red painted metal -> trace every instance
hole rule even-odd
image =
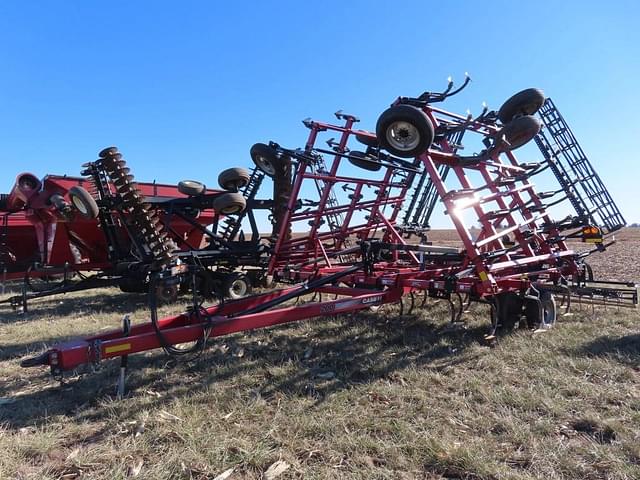
[[[89,183],[85,178],[68,176],[47,175],[41,181],[31,174],[20,174],[8,198],[6,211],[0,214],[6,218],[6,241],[8,253],[7,258],[0,259],[4,264],[4,271],[0,271],[0,279],[8,280],[51,275],[51,270],[41,270],[32,268],[36,263],[43,267],[66,268],[70,271],[92,271],[103,270],[113,267],[108,258],[107,240],[97,220],[84,218],[78,215],[70,220],[59,214],[49,200],[55,194],[61,195],[69,202],[68,192],[74,185],[89,189]],[[171,223],[172,236],[183,240],[195,248],[201,248],[204,233],[175,215],[162,220]],[[184,198],[175,185],[139,182],[138,185],[145,196],[159,198]],[[212,224],[215,214],[212,210],[204,210],[196,220],[203,226]],[[119,238],[126,244],[128,237],[120,225]],[[177,242],[184,251],[189,247],[182,242]],[[38,188],[27,188],[36,181]]]
[[[435,296],[467,295],[470,300],[496,303],[496,295],[506,292],[525,292],[534,284],[556,285],[582,272],[579,258],[560,237],[526,173],[512,152],[498,149],[475,162],[463,162],[444,135],[414,162],[383,162],[379,174],[361,170],[359,177],[343,170],[350,152],[361,147],[354,140],[356,135],[376,139],[372,133],[354,128],[355,117],[339,114],[344,124],[338,125],[308,120],[303,123],[310,129],[303,154],[296,157],[293,185],[267,267],[268,273],[281,282],[301,282],[303,286],[338,274],[339,280],[313,288],[297,287],[269,292],[211,307],[199,313],[189,312],[159,320],[156,325],[149,323],[135,325],[127,335],[114,331],[53,347],[39,363],[50,365],[55,374],[89,363],[142,351],[300,320],[362,310],[370,306],[398,302],[406,294],[419,290]],[[415,174],[424,170],[428,173],[458,234],[462,246],[458,251],[409,245],[395,224]],[[435,127],[464,124],[466,130],[483,138],[499,135],[499,127],[494,124],[478,122],[425,104],[421,108]],[[297,292],[335,294],[335,299],[305,304],[255,311]],[[477,234],[466,225],[462,213],[466,209],[473,211],[481,229]],[[452,189],[439,174],[440,165],[450,165],[456,185]],[[326,142],[334,149],[328,152],[317,147],[324,135],[339,134],[339,140]],[[316,188],[319,198],[305,203],[303,196]],[[513,247],[507,247],[505,235],[513,235]],[[320,153],[331,156],[330,164],[326,167]],[[480,177],[483,183],[477,187],[472,184],[472,177]],[[308,221],[309,228],[299,229],[294,227]],[[360,248],[349,246],[356,240]],[[290,237],[291,230],[301,234]]]

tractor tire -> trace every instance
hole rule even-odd
[[[508,99],[500,108],[498,112],[498,119],[505,125],[510,122],[516,117],[526,115],[534,115],[541,107],[545,101],[545,97],[543,91],[535,88],[529,88],[517,93]]]
[[[189,196],[197,196],[202,194],[206,191],[206,186],[202,183],[197,181],[189,180],[183,180],[178,183],[178,191],[183,194]]]
[[[223,294],[226,298],[235,299],[243,298],[251,293],[251,281],[247,275],[240,273],[230,273],[232,274],[226,275],[222,283]]]
[[[223,193],[215,198],[212,205],[215,212],[225,215],[241,213],[246,209],[246,200],[240,193]]]
[[[527,323],[530,328],[550,328],[555,324],[557,316],[556,302],[552,294],[546,290],[540,290],[540,300],[542,304],[543,315],[541,319],[537,302],[533,300],[526,300],[524,306],[525,316],[527,320]]]
[[[517,117],[502,128],[500,132],[509,145],[506,149],[509,151],[514,150],[524,145],[533,139],[539,132],[542,125],[540,120],[532,116],[525,116]]]
[[[274,149],[267,145],[262,143],[257,143],[252,146],[250,150],[250,155],[255,165],[268,176],[273,178],[282,172],[283,168],[283,162],[277,155]]]
[[[250,177],[249,171],[243,168],[230,168],[221,172],[218,177],[218,182],[221,188],[234,192],[237,192],[241,188],[245,187],[249,183]]]
[[[379,147],[379,143],[377,138],[360,134],[356,134],[355,137],[357,141],[364,145],[370,147],[377,148]]]
[[[348,161],[355,166],[370,171],[379,171],[382,166],[380,160],[365,153],[360,151],[351,151],[348,155]]]
[[[87,190],[79,186],[72,186],[68,192],[71,203],[77,212],[83,217],[89,219],[94,219],[98,217],[99,213],[99,209],[97,203]]]
[[[392,154],[402,158],[413,158],[419,156],[427,150],[433,141],[434,137],[434,128],[429,118],[420,110],[409,105],[397,105],[389,108],[380,115],[376,127],[376,136],[382,147]]]

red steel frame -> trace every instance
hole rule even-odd
[[[341,163],[348,161],[343,157],[348,154],[347,142],[353,134],[370,135],[365,130],[353,130],[355,118],[351,116],[345,116],[345,123],[341,126],[321,122],[311,121],[304,122],[311,131],[304,150],[313,151],[319,132],[338,132],[340,135],[330,167],[326,174],[318,174],[312,171],[309,163],[303,159],[297,164],[293,185],[287,208],[268,268],[268,273],[282,279],[288,275],[283,270],[301,263],[308,263],[310,259],[324,258],[327,267],[332,265],[330,258],[343,250],[347,239],[354,236],[359,240],[374,239],[377,233],[384,229],[384,239],[395,243],[406,244],[394,224],[412,183],[394,181],[394,166],[383,166],[384,175],[382,179],[360,178],[338,174]],[[321,182],[322,186],[320,198],[317,206],[310,211],[296,213],[296,206],[306,179]],[[337,185],[346,185],[352,189],[351,200],[337,206],[329,205],[329,197]],[[292,239],[287,238],[286,233],[295,223],[310,219],[311,228],[308,233]],[[343,223],[336,229],[320,230],[321,219],[336,214],[345,214]],[[353,214],[357,211],[367,211],[369,217],[366,223],[352,224]],[[366,187],[377,187],[377,194],[372,198],[365,198],[363,194]],[[382,213],[385,206],[390,206],[393,210],[388,220]],[[417,258],[411,254],[413,260],[417,265]]]
[[[338,126],[320,122],[304,122],[311,129],[304,151],[313,152],[320,132],[340,132],[340,137],[331,165],[326,174],[312,171],[307,161],[299,159],[286,215],[269,264],[269,273],[279,279],[311,282],[337,275],[335,282],[342,286],[324,284],[314,288],[295,287],[254,296],[208,308],[199,314],[192,312],[162,319],[157,323],[167,344],[175,344],[316,317],[356,311],[375,305],[396,302],[414,289],[449,295],[455,292],[469,295],[472,300],[490,299],[498,293],[509,291],[523,291],[538,280],[552,282],[578,273],[580,269],[576,255],[558,236],[546,211],[527,177],[513,178],[526,172],[511,152],[496,152],[489,158],[470,164],[462,162],[444,139],[419,157],[421,164],[426,168],[463,243],[463,250],[455,261],[420,260],[421,254],[438,250],[424,245],[423,251],[408,245],[394,226],[411,184],[394,184],[392,167],[386,167],[382,181],[339,175],[339,167],[348,151],[348,142],[355,134],[374,137],[371,133],[353,128],[354,118],[346,115],[344,125]],[[48,364],[56,375],[84,364],[161,347],[162,344],[151,322],[132,327],[128,334],[118,330],[55,346],[33,364]],[[340,254],[349,235],[375,244],[377,231],[384,229],[383,241],[408,254],[401,258],[395,253],[389,261],[378,260],[364,268],[353,267],[364,260],[356,249],[350,249],[348,262],[340,261]],[[427,105],[423,109],[435,126],[466,123],[468,129],[483,136],[496,134],[498,127],[469,121],[463,117]],[[292,292],[335,294],[337,299],[262,311],[256,310],[275,299],[284,298]],[[359,194],[370,184],[379,188],[372,201],[354,195],[346,205],[330,205],[331,188],[341,183],[350,185]],[[322,182],[320,201],[313,211],[295,213],[304,180]],[[480,234],[474,238],[458,213],[463,208],[472,208],[482,226]],[[449,189],[437,173],[439,164],[450,164],[462,190]],[[285,234],[293,223],[302,220],[313,220],[309,234],[290,240]],[[337,212],[346,213],[343,224],[328,231],[319,229],[322,217]],[[366,210],[370,217],[366,223],[351,225],[355,210]],[[472,186],[468,174],[477,171],[485,183],[481,188]],[[507,233],[514,236],[517,247],[506,249],[502,239]],[[392,205],[392,212],[388,218],[381,213],[384,205]],[[499,208],[497,212],[483,208],[493,203]],[[532,204],[538,209],[535,216],[526,209]],[[482,197],[477,194],[484,190],[490,192]]]
[[[463,244],[465,258],[454,270],[450,267],[443,270],[439,265],[421,266],[413,253],[409,252],[409,262],[400,266],[410,269],[401,275],[414,277],[406,284],[413,287],[433,285],[436,278],[472,270],[463,276],[468,279],[460,284],[462,291],[472,290],[478,296],[494,295],[506,290],[521,290],[523,283],[520,277],[525,274],[535,277],[541,275],[553,281],[578,274],[580,268],[575,260],[576,254],[561,240],[549,240],[560,236],[529,179],[512,152],[496,150],[489,158],[470,165],[462,163],[446,140],[441,140],[436,148],[432,148],[419,157],[436,188]],[[269,273],[280,279],[299,280],[334,271],[340,262],[331,262],[328,254],[339,252],[345,238],[354,234],[361,240],[372,240],[381,227],[385,229],[384,241],[405,245],[405,241],[395,227],[395,223],[411,184],[394,185],[390,180],[393,167],[388,167],[382,181],[338,175],[339,164],[349,152],[348,138],[356,135],[376,138],[371,133],[353,128],[354,118],[347,116],[342,126],[313,121],[304,122],[311,130],[305,147],[306,151],[314,151],[320,132],[337,132],[341,134],[329,173],[321,176],[306,172],[309,167],[305,161],[299,162],[286,216],[269,265]],[[467,118],[426,105],[423,109],[436,128],[441,124],[465,125],[467,129],[483,136],[495,135],[499,130],[497,126],[470,122]],[[295,207],[305,178],[324,181],[323,194],[315,210],[296,213]],[[351,203],[336,207],[328,206],[327,201],[331,187],[346,182],[354,186]],[[318,230],[319,219],[334,212],[348,212],[340,228],[322,232]],[[307,235],[287,240],[284,234],[293,222],[302,219],[313,219],[312,228]],[[479,235],[475,239],[458,212],[472,207],[482,227]],[[449,190],[438,173],[439,164],[450,165],[462,190]],[[367,224],[351,225],[352,213],[358,209],[370,212]],[[358,199],[363,187],[368,185],[378,186],[378,195],[373,199]],[[474,188],[468,176],[469,171],[478,171],[485,183],[480,189]],[[515,237],[517,248],[506,249],[502,238],[510,233]],[[388,219],[380,211],[387,204],[394,208]],[[399,265],[390,264],[385,270],[394,275]],[[499,212],[485,210],[482,206],[494,203]],[[535,217],[527,208],[528,204],[537,209]],[[487,195],[477,196],[484,189],[489,190]],[[397,193],[389,194],[395,185]],[[506,180],[514,176],[522,176],[518,179]],[[522,219],[518,220],[514,213],[519,213]],[[523,231],[530,231],[526,238]],[[460,199],[467,200],[461,206]]]

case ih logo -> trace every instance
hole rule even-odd
[[[368,304],[377,303],[381,301],[382,301],[382,295],[378,295],[378,296],[371,297],[362,299],[362,304]]]
[[[351,309],[359,305],[366,305],[378,303],[382,301],[384,295],[378,295],[374,296],[360,299],[350,299],[346,300],[336,303],[332,311],[339,311]]]

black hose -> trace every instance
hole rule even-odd
[[[193,346],[186,348],[178,348],[170,344],[167,340],[159,326],[157,308],[157,295],[156,291],[158,283],[157,278],[153,277],[150,283],[149,294],[149,305],[151,317],[151,321],[157,337],[162,348],[169,355],[175,357],[183,356],[196,353],[199,354],[204,350],[212,328],[211,321],[211,317],[201,304],[196,301],[196,291],[193,292],[193,307],[191,313],[196,315],[197,319],[202,321],[203,313],[206,318],[207,324],[203,330],[203,336],[197,340]]]

